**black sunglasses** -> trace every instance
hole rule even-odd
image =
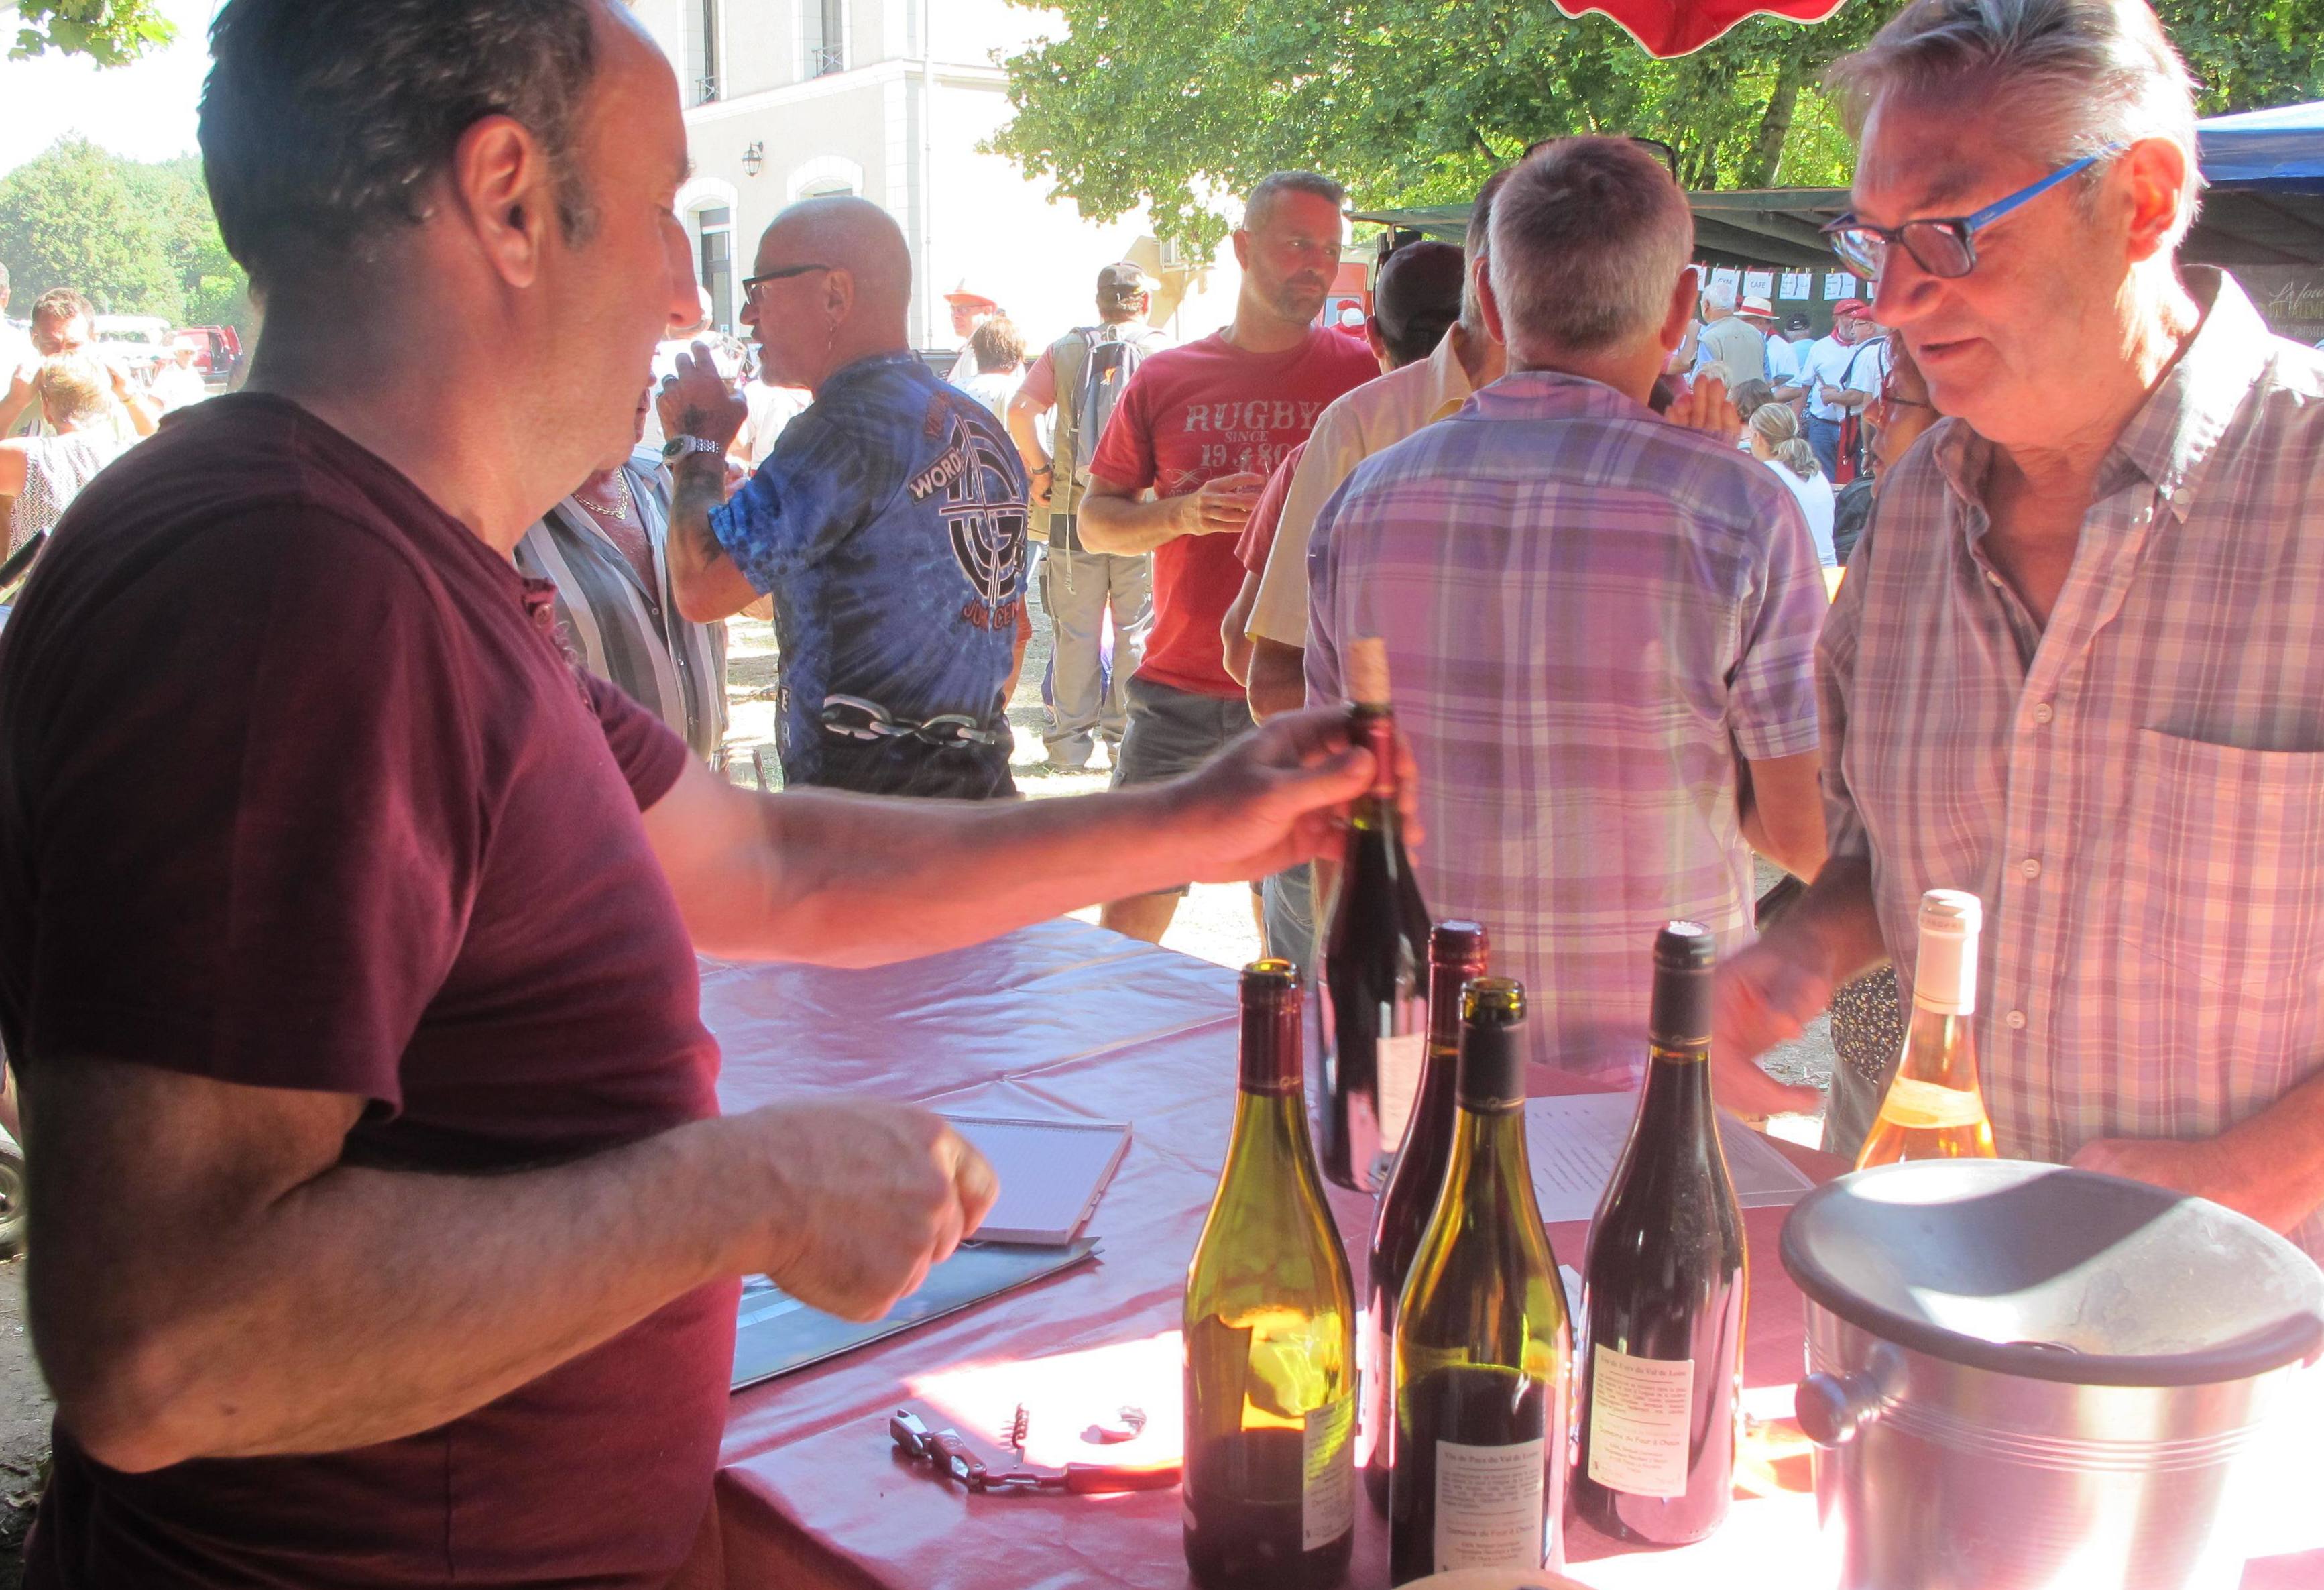
[[[836,268],[827,264],[816,263],[802,263],[783,267],[745,278],[741,284],[741,291],[745,299],[751,298],[761,284],[794,277],[812,272],[827,271]]]

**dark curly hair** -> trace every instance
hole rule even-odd
[[[447,166],[461,134],[480,118],[503,113],[527,126],[540,142],[557,174],[558,220],[568,239],[584,240],[595,226],[589,193],[574,155],[576,114],[595,69],[591,0],[229,0],[210,28],[213,65],[202,98],[198,130],[206,178],[224,242],[262,295],[284,281],[365,260],[383,236],[424,220],[427,188]]]

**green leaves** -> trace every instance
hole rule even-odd
[[[1271,170],[1305,166],[1340,177],[1359,207],[1465,200],[1489,171],[1541,139],[1580,131],[1658,137],[1674,148],[1682,181],[1695,188],[1845,185],[1853,153],[1819,85],[1825,68],[1893,17],[1904,0],[1852,0],[1821,25],[1754,17],[1704,51],[1676,61],[1655,61],[1604,17],[1567,18],[1545,0],[1011,0],[1063,16],[1065,29],[1004,61],[1017,116],[991,143],[1099,219],[1148,205],[1158,233],[1207,253],[1225,233],[1236,195]],[[2324,97],[2324,64],[2312,42],[2324,30],[2324,0],[2163,0],[2162,14],[2201,81],[2205,113]]]
[[[9,59],[38,57],[52,48],[64,53],[86,55],[101,66],[122,66],[173,40],[177,31],[152,0],[18,0],[14,6],[19,23]]]
[[[40,292],[55,286],[75,286],[88,295],[102,312],[161,314],[184,324],[247,324],[246,280],[218,236],[197,158],[148,164],[126,160],[78,137],[67,137],[0,180],[0,260],[12,273],[14,310],[20,316]]]

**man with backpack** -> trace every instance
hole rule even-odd
[[[1098,324],[1074,328],[1041,353],[1008,405],[1007,423],[1032,483],[1030,534],[1045,546],[1035,578],[1052,626],[1052,652],[1042,687],[1050,723],[1044,737],[1050,765],[1072,770],[1085,765],[1099,737],[1116,753],[1127,722],[1127,680],[1139,665],[1152,610],[1152,556],[1088,551],[1076,532],[1076,512],[1089,462],[1118,397],[1145,355],[1169,345],[1163,334],[1146,324],[1154,284],[1139,265],[1122,261],[1102,268],[1097,280]],[[1038,421],[1054,410],[1050,446],[1043,447]],[[1112,618],[1114,642],[1110,663],[1103,643],[1107,615]]]
[[[1869,318],[1868,304],[1850,298],[1835,304],[1832,333],[1811,345],[1803,355],[1797,377],[1774,390],[1776,401],[1786,402],[1803,394],[1806,397],[1805,434],[1827,476],[1839,485],[1852,480],[1862,466],[1861,416],[1865,405],[1881,390],[1886,366],[1886,342]]]

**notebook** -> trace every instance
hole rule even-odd
[[[999,1200],[973,1237],[974,1242],[1058,1247],[1072,1242],[1087,1221],[1129,1149],[1131,1130],[1127,1123],[987,1117],[948,1114],[944,1117],[993,1165],[1001,1185]]]
[[[878,1322],[857,1325],[821,1312],[784,1292],[764,1275],[747,1276],[741,1297],[730,1391],[737,1391],[793,1372],[966,1308],[1087,1262],[1099,1252],[1096,1243],[1085,1240],[1059,1248],[964,1247],[945,1262],[932,1269],[923,1285]]]

